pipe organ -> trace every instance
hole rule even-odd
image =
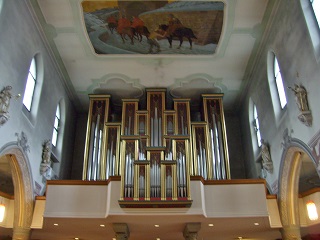
[[[173,99],[173,110],[166,109],[165,89],[146,89],[147,101],[147,110],[139,110],[139,99],[123,99],[121,123],[110,121],[111,117],[109,105],[110,101],[110,95],[90,95],[90,104],[88,118],[83,174],[83,180],[106,180],[113,176],[121,176],[121,190],[119,203],[123,207],[132,207],[140,203],[146,206],[148,202],[157,202],[157,204],[170,204],[175,207],[191,205],[190,186],[190,176],[200,176],[205,180],[213,180],[230,179],[226,134],[222,98],[223,94],[202,94],[202,116],[199,122],[191,122],[190,99]]]

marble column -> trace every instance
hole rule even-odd
[[[199,229],[200,231],[201,225],[200,223],[187,223],[185,227],[183,233],[183,237],[184,235],[185,240],[197,240],[198,233]]]

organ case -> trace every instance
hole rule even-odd
[[[109,122],[108,116],[109,112],[110,95],[90,95],[90,107],[89,111],[83,175],[83,180],[105,180],[113,176],[121,175],[121,190],[119,204],[123,207],[132,207],[142,204],[146,207],[151,206],[158,206],[162,204],[166,206],[181,207],[191,206],[190,187],[190,176],[200,176],[205,180],[211,180],[230,179],[230,175],[222,99],[223,94],[202,94],[202,119],[197,122],[191,122],[190,111],[190,99],[173,99],[173,110],[166,108],[166,89],[146,89],[147,101],[147,110],[139,109],[139,101],[135,99],[123,99],[121,122]]]

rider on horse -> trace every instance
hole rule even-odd
[[[135,17],[135,15],[132,20],[132,22],[131,26],[134,28],[143,27],[145,25],[143,21],[143,19],[142,21],[139,17]]]
[[[183,28],[184,27],[179,19],[174,16],[173,14],[169,14],[169,21],[168,28],[166,32],[166,36],[168,36],[172,34],[175,30],[179,28]]]

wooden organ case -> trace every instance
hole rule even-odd
[[[83,180],[106,180],[113,176],[121,176],[121,190],[119,202],[121,207],[189,207],[192,202],[190,194],[190,176],[200,176],[205,180],[215,180],[230,179],[230,172],[222,98],[223,94],[202,94],[203,102],[201,120],[196,122],[191,122],[190,109],[190,99],[173,99],[174,110],[165,109],[166,98],[166,89],[146,89],[147,101],[147,110],[139,110],[139,101],[135,99],[123,99],[121,123],[109,121],[110,117],[110,95],[89,95],[90,99],[84,160]]]

